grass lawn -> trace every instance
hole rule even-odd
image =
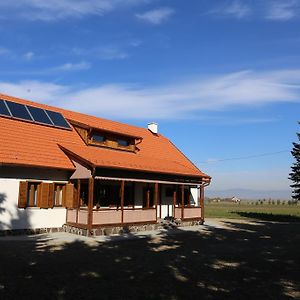
[[[217,203],[205,203],[205,218],[224,218],[247,219],[256,219],[274,221],[285,221],[300,222],[300,206],[292,205],[272,205],[264,204],[264,205],[228,203]]]
[[[120,241],[97,242],[87,243],[81,240],[56,243],[43,237],[29,238],[24,237],[23,240],[0,238],[0,299],[73,299],[129,299],[171,299],[176,300],[199,299],[229,299],[233,300],[250,299],[300,299],[300,278],[299,274],[300,258],[300,229],[298,223],[282,223],[261,221],[257,222],[247,222],[240,220],[219,221],[224,227],[213,227],[201,226],[201,231],[188,231],[176,230],[160,234],[155,237],[148,236]]]

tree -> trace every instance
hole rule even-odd
[[[292,171],[289,175],[289,179],[294,183],[289,186],[291,186],[293,190],[292,194],[292,198],[297,201],[300,201],[300,143],[294,143],[296,142],[293,143],[293,148],[291,152],[295,160],[295,161],[291,167]],[[297,135],[299,142],[300,142],[300,133],[297,133]],[[300,125],[300,122],[298,122],[299,123]]]

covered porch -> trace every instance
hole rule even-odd
[[[67,209],[66,224],[72,226],[89,230],[100,227],[111,226],[123,226],[139,224],[153,224],[166,217],[172,217],[176,219],[187,220],[204,220],[204,187],[209,183],[206,181],[198,181],[198,183],[148,179],[138,178],[131,178],[125,177],[121,178],[104,176],[93,176],[88,178],[78,178],[71,181],[74,185],[74,203],[73,207]]]

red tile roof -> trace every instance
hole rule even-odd
[[[193,164],[166,138],[160,134],[154,135],[147,129],[120,123],[63,109],[0,94],[1,99],[12,101],[41,108],[48,109],[62,113],[66,119],[84,124],[94,128],[116,132],[126,135],[141,137],[143,140],[138,146],[140,150],[136,153],[101,148],[86,145],[75,130],[65,130],[2,117],[0,117],[0,135],[1,139],[0,148],[0,164],[9,164],[74,170],[74,166],[66,153],[71,153],[82,158],[94,166],[101,167],[126,169],[152,172],[173,174],[202,177],[210,177],[203,173]]]

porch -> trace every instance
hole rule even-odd
[[[67,208],[66,224],[72,226],[84,229],[90,230],[101,227],[112,226],[123,226],[139,224],[154,224],[166,217],[173,217],[182,221],[191,220],[203,220],[204,212],[204,183],[195,184],[191,183],[147,180],[124,178],[119,178],[97,177],[86,179],[73,179],[75,206]]]

